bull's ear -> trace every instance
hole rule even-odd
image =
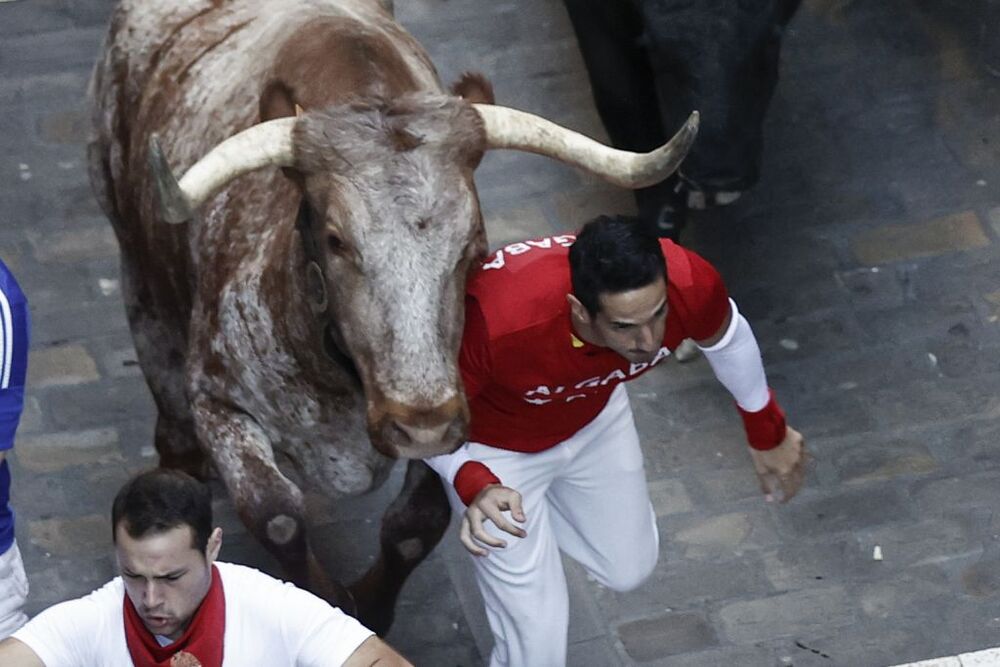
[[[495,104],[495,100],[493,87],[489,80],[483,74],[476,72],[465,72],[460,77],[458,81],[452,85],[451,90],[454,94],[466,100],[467,102],[477,104]]]
[[[263,87],[259,103],[260,121],[266,121],[296,115],[296,100],[293,92],[289,86],[282,81],[273,78]]]
[[[260,122],[286,117],[300,115],[301,109],[295,98],[293,91],[282,80],[272,79],[263,88],[259,103]],[[282,171],[284,175],[301,187],[303,186],[303,178],[301,172],[291,167],[283,167]]]

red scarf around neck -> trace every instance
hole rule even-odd
[[[167,646],[160,646],[153,634],[147,629],[127,594],[124,600],[124,625],[128,649],[135,667],[221,667],[223,658],[223,645],[225,625],[225,600],[222,582],[217,568],[212,565],[212,581],[208,592],[182,636]]]

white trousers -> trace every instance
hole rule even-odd
[[[584,566],[601,584],[619,591],[634,589],[651,574],[658,557],[658,531],[648,493],[638,437],[624,384],[617,387],[600,415],[572,437],[543,452],[528,455],[470,442],[469,451],[472,458],[485,464],[508,486],[522,494],[527,536],[523,540],[502,532],[487,520],[487,530],[507,542],[505,549],[488,548],[489,556],[473,558],[495,644],[489,662],[491,667],[561,667],[565,665],[569,611],[567,588],[560,555],[561,550]],[[446,484],[454,511],[464,513],[465,507],[451,486]]]
[[[28,594],[28,583],[16,540],[7,551],[0,555],[0,641],[6,638],[26,623],[28,619],[22,609]]]

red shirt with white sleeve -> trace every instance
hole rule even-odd
[[[660,241],[668,269],[666,328],[660,351],[650,363],[632,363],[610,349],[587,344],[572,334],[570,306],[565,296],[572,292],[568,252],[575,236],[564,235],[512,244],[496,252],[468,282],[466,304],[466,326],[460,356],[460,366],[471,413],[470,441],[521,452],[540,452],[570,437],[598,415],[619,383],[638,377],[669,356],[685,337],[701,341],[717,334],[730,311],[728,296],[718,272],[698,255],[665,239]]]
[[[510,244],[497,251],[469,278],[466,300],[466,322],[460,354],[460,368],[470,409],[470,442],[525,453],[541,452],[571,437],[601,413],[616,385],[645,373],[670,355],[684,339],[708,340],[720,333],[728,315],[734,316],[720,342],[704,350],[720,381],[726,382],[715,367],[720,348],[737,347],[727,365],[733,365],[750,383],[759,402],[753,413],[738,405],[751,447],[767,450],[778,445],[785,435],[784,415],[767,386],[758,349],[748,325],[730,300],[719,273],[700,256],[665,239],[659,240],[667,269],[667,314],[661,348],[650,363],[633,363],[610,349],[589,344],[574,335],[567,295],[572,292],[568,254],[575,235],[562,235]],[[430,465],[454,485],[459,497],[467,506],[486,485],[501,482],[486,466],[459,452],[427,460]],[[726,384],[731,392],[738,382]]]

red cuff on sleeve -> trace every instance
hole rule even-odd
[[[486,465],[476,461],[468,461],[461,466],[456,474],[454,481],[455,490],[464,504],[468,506],[485,487],[491,484],[500,484],[500,479],[494,475]]]
[[[748,412],[737,406],[742,418],[748,441],[751,447],[758,450],[767,450],[775,448],[784,440],[786,432],[785,414],[777,402],[773,390],[769,389],[770,399],[764,408],[756,412]]]

